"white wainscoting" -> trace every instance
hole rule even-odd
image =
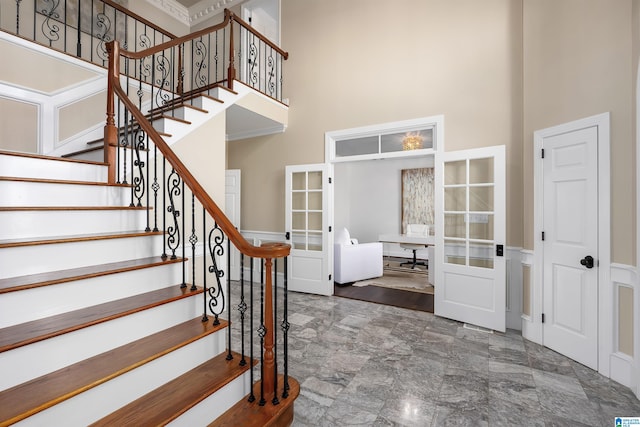
[[[614,315],[612,336],[614,344],[613,347],[613,352],[610,356],[610,378],[630,388],[639,396],[638,371],[640,364],[640,322],[640,292],[638,284],[636,267],[620,264],[611,263],[612,298],[613,306],[611,311]],[[619,293],[622,288],[630,290],[632,294],[632,323],[633,327],[632,336],[632,354],[628,354],[621,350],[620,335],[620,323],[622,314],[619,305]]]
[[[612,329],[609,334],[613,342],[613,350],[609,357],[607,370],[611,379],[630,388],[640,398],[640,325],[640,287],[638,283],[638,275],[636,267],[627,265],[611,263],[610,275],[612,294],[609,299],[612,306],[608,310],[613,316]],[[522,313],[522,336],[526,339],[543,345],[542,325],[540,315],[542,308],[541,291],[534,281],[534,252],[529,250],[521,250],[521,276],[526,267],[529,275],[530,285],[528,299],[523,293],[521,297],[524,304],[525,299],[530,302],[529,315]],[[619,294],[621,287],[630,290],[633,296],[632,311],[633,324],[632,339],[633,354],[628,354],[620,350],[620,344],[619,340],[621,315],[619,308]]]

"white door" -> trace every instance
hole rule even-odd
[[[333,295],[333,282],[331,278],[333,250],[329,245],[329,186],[330,180],[329,165],[325,164],[286,166],[285,187],[286,200],[285,221],[286,237],[292,247],[288,263],[288,285],[290,290],[323,295]]]
[[[226,170],[225,175],[225,214],[236,228],[240,230],[241,208],[241,170]],[[230,280],[240,280],[240,270],[239,266],[240,262],[240,252],[231,244],[230,257],[231,268],[230,275]],[[224,267],[226,270],[226,265]]]
[[[436,315],[498,331],[505,331],[506,289],[506,264],[504,255],[506,234],[505,211],[505,146],[496,146],[462,151],[437,153],[435,167],[436,208],[435,233],[435,288],[434,311]]]
[[[598,369],[598,163],[598,126],[592,126],[545,137],[542,142],[544,151],[543,164],[543,246],[544,250],[543,271],[543,338],[545,345],[593,369]]]

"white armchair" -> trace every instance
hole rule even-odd
[[[358,243],[357,239],[352,239],[345,227],[336,232],[334,240],[334,283],[343,284],[379,277],[383,275],[383,244],[380,242],[362,243]]]

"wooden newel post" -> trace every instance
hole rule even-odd
[[[116,152],[118,144],[118,132],[115,123],[115,110],[114,103],[115,99],[114,88],[114,79],[119,79],[119,45],[117,41],[112,41],[106,44],[109,59],[108,68],[108,78],[106,116],[106,123],[104,129],[104,162],[108,164],[108,183],[116,183]]]
[[[266,258],[265,263],[266,270],[265,273],[266,278],[265,283],[265,297],[264,304],[266,333],[264,339],[264,352],[262,380],[266,396],[272,396],[275,382],[274,363],[274,332],[276,325],[273,309],[273,307],[272,258]]]
[[[230,27],[229,48],[229,65],[228,70],[227,85],[230,90],[233,90],[233,86],[236,75],[235,62],[234,43],[234,39],[233,16],[230,16],[229,29]],[[224,12],[230,15],[230,12],[227,8]]]

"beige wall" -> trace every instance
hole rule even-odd
[[[58,141],[63,141],[97,124],[104,123],[105,118],[106,92],[102,92],[61,107],[59,111],[58,132]]]
[[[474,1],[404,0],[395,2],[363,0],[340,1],[282,0],[282,47],[291,54],[284,71],[284,96],[290,98],[289,127],[284,134],[229,143],[229,167],[243,169],[242,222],[245,229],[280,231],[284,230],[284,167],[289,164],[324,162],[324,133],[330,131],[441,114],[445,116],[445,145],[447,150],[503,144],[507,146],[508,206],[508,245],[522,246],[522,216],[521,175],[522,159],[521,2],[509,0]]]
[[[613,2],[605,0],[524,0],[524,195],[525,248],[533,249],[533,163],[531,157],[533,148],[533,131],[605,112],[611,112],[611,174],[612,262],[635,265],[635,167],[632,107],[634,100],[634,65],[631,60],[632,46],[632,0],[622,0]]]
[[[38,122],[38,108],[36,105],[16,100],[0,97],[0,149],[23,152],[34,153],[38,153],[38,138],[37,127],[33,124]]]

